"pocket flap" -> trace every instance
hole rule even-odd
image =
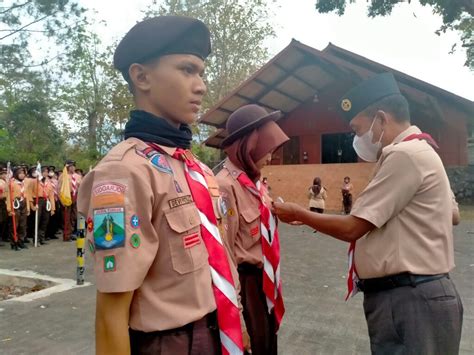
[[[200,225],[200,219],[198,211],[195,203],[183,206],[165,212],[166,218],[170,228],[178,233],[183,233]]]
[[[244,222],[250,223],[254,221],[260,216],[260,212],[259,209],[251,208],[245,208],[247,209],[240,210],[240,213],[243,218],[246,221]]]

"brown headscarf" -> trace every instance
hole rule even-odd
[[[223,150],[227,153],[229,159],[234,165],[242,170],[248,175],[251,180],[256,181],[260,178],[261,174],[260,170],[257,168],[256,163],[260,160],[267,154],[274,151],[290,139],[274,121],[269,121],[234,142]]]

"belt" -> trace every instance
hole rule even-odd
[[[400,287],[404,287],[408,286],[415,287],[420,284],[440,279],[445,277],[449,278],[449,274],[447,273],[432,275],[419,275],[407,273],[398,274],[385,277],[360,280],[357,284],[360,290],[366,293],[372,293],[391,289]]]
[[[129,334],[136,337],[147,336],[162,336],[174,334],[184,332],[190,332],[195,329],[201,329],[205,328],[214,329],[218,329],[217,316],[217,312],[213,311],[202,318],[198,320],[193,322],[177,328],[159,331],[147,332],[136,330],[129,328]]]
[[[261,271],[263,270],[256,265],[244,262],[244,263],[239,264],[237,267],[238,273],[247,274],[255,274],[263,272]]]

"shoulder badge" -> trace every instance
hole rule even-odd
[[[165,155],[160,153],[157,153],[151,157],[150,161],[153,166],[160,171],[165,173],[172,174],[173,174],[172,168],[167,160]]]

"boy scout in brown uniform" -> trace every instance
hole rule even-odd
[[[26,237],[27,217],[30,213],[29,198],[29,193],[25,181],[25,169],[21,167],[15,167],[13,170],[13,178],[7,187],[6,194],[7,208],[8,214],[10,217],[10,241],[12,249],[17,251],[20,249],[28,249],[24,243]],[[17,241],[14,237],[15,233],[13,223],[13,214],[15,214],[15,224]]]
[[[364,292],[364,307],[373,354],[457,354],[459,350],[463,313],[461,300],[448,273],[454,266],[452,223],[456,222],[456,207],[442,161],[434,149],[437,145],[429,135],[410,125],[410,115],[407,101],[400,93],[398,86],[392,74],[386,73],[373,77],[346,93],[340,101],[343,116],[347,119],[355,132],[354,147],[358,155],[364,160],[377,162],[373,179],[357,199],[349,216],[310,215],[294,204],[275,203],[274,209],[284,221],[300,221],[336,238],[351,243],[350,253],[353,257],[349,273],[348,288],[351,294],[355,294],[357,288]],[[453,208],[445,208],[453,203]]]
[[[215,314],[220,304],[213,291],[214,269],[211,276],[210,265],[214,251],[208,251],[202,228],[203,218],[189,180],[188,162],[192,161],[201,165],[208,189],[205,193],[208,200],[212,197],[213,207],[212,214],[217,213],[218,187],[212,172],[186,150],[186,164],[176,158],[176,154],[190,147],[192,135],[188,124],[195,121],[206,88],[201,76],[204,68],[204,60],[210,52],[210,33],[203,23],[195,19],[173,16],[165,16],[146,20],[133,27],[120,43],[114,55],[114,66],[122,72],[133,93],[137,109],[131,112],[131,118],[125,129],[125,140],[112,149],[96,168],[86,175],[80,188],[78,203],[79,212],[87,218],[89,248],[94,255],[97,290],[96,327],[96,349],[98,354],[220,354],[222,345],[231,354],[242,354],[242,345],[231,342],[220,327],[221,320],[226,318],[225,314]],[[238,337],[243,337],[239,310],[232,326],[237,327]],[[236,298],[237,294],[234,288],[227,296]],[[212,221],[208,219],[206,225],[212,230]]]
[[[42,245],[46,244],[46,232],[50,218],[55,212],[56,207],[53,186],[48,176],[49,168],[45,166],[41,168],[42,178],[37,182],[32,182],[29,186],[30,206],[30,210],[35,211],[38,207],[38,242]],[[38,206],[36,206],[36,202],[38,199]]]

